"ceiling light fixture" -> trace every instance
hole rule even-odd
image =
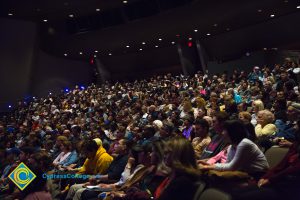
[[[276,16],[273,14],[270,15],[271,19],[272,18]]]
[[[144,49],[141,49],[143,48],[139,49],[141,51]]]
[[[98,57],[96,56],[98,55],[94,55],[94,58]]]
[[[12,13],[8,13],[8,16],[13,16],[13,14]]]
[[[64,56],[67,56],[69,54],[65,53]]]
[[[69,17],[72,18],[75,16],[73,14],[69,14]]]
[[[143,42],[141,43],[144,45],[147,43]]]
[[[196,30],[195,28],[194,32],[198,32],[197,28]]]
[[[122,2],[125,4],[126,4],[129,2],[125,0]]]
[[[171,42],[174,46],[175,42],[174,41]]]
[[[295,7],[298,9],[300,9],[300,6]]]
[[[258,9],[257,12],[261,13],[263,11],[260,9]]]
[[[217,27],[219,25],[216,23],[212,26]]]
[[[205,35],[209,36],[212,34],[208,33]]]
[[[45,19],[42,21],[46,22],[49,20]]]
[[[187,39],[189,39],[191,42],[192,38],[191,37]]]
[[[158,48],[157,44],[155,47],[156,48]]]
[[[131,46],[127,45],[126,48],[129,48]]]
[[[98,50],[93,51],[96,53],[98,53]]]
[[[101,10],[98,8],[97,7],[96,12],[99,12]]]
[[[162,39],[160,38],[157,40],[162,41]]]
[[[78,53],[81,55],[84,53],[80,52]]]
[[[109,56],[112,56],[112,53],[109,53]]]

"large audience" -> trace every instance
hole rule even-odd
[[[226,72],[212,76],[199,72],[191,76],[173,76],[169,74],[131,82],[109,82],[99,85],[94,84],[84,89],[77,86],[67,93],[52,94],[45,98],[36,98],[28,103],[21,101],[12,112],[2,117],[0,123],[0,199],[24,199],[28,200],[39,199],[84,199],[145,200],[153,199],[162,200],[192,200],[199,189],[216,188],[229,194],[234,199],[300,199],[299,185],[300,180],[300,94],[298,64],[288,59],[282,65],[278,64],[273,67],[263,67],[255,66],[251,72],[236,70],[231,74]],[[9,178],[10,174],[22,161],[37,176],[22,192]],[[275,146],[289,149],[287,154],[279,164],[271,167],[265,155],[266,151]]]

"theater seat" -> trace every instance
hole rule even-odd
[[[210,188],[206,190],[196,199],[194,197],[194,200],[230,200],[232,199],[230,195],[219,190],[212,188]]]
[[[275,167],[284,157],[287,153],[289,149],[290,148],[284,148],[277,146],[272,146],[271,148],[266,151],[265,155],[270,167],[271,168]]]

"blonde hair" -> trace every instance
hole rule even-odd
[[[256,100],[254,101],[253,102],[254,106],[258,108],[258,111],[264,110],[264,105],[262,101],[260,100]]]
[[[179,137],[174,137],[168,141],[166,146],[165,153],[170,153],[172,158],[172,163],[170,167],[174,170],[178,172],[181,172],[196,176],[201,175],[201,173],[198,169],[198,167],[196,163],[196,159],[194,150],[191,143],[187,140],[185,138]]]
[[[264,121],[268,124],[273,123],[274,119],[275,121],[275,117],[274,115],[271,111],[267,110],[262,110],[257,113],[263,114],[262,115],[262,117]]]

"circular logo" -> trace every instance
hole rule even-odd
[[[14,176],[14,180],[19,184],[25,185],[26,184],[31,180],[29,176],[29,171],[25,168],[19,168],[15,170]]]

